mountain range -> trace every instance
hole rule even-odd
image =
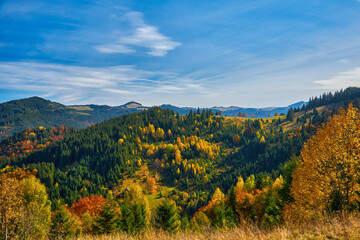
[[[150,108],[137,102],[132,101],[120,106],[97,105],[93,104],[85,105],[72,105],[68,106],[38,97],[29,98],[11,101],[0,104],[0,139],[22,130],[32,128],[39,126],[50,127],[55,126],[55,127],[63,125],[79,128],[86,127],[104,120],[130,113],[138,112]],[[240,112],[242,116],[249,117],[265,117],[272,116],[276,113],[282,114],[286,114],[290,107],[296,108],[303,105],[306,102],[299,102],[286,107],[254,108],[244,108],[235,106],[225,107],[214,107],[210,108],[213,112],[217,112],[225,116],[239,116]],[[198,109],[189,107],[180,107],[163,104],[161,108],[174,110],[180,114],[187,114]]]
[[[209,108],[214,112],[220,112],[224,116],[239,116],[239,112],[242,116],[247,117],[264,118],[272,116],[276,113],[281,114],[286,114],[291,107],[293,108],[297,108],[302,106],[303,105],[307,103],[303,101],[298,102],[285,107],[277,107],[255,108],[247,108],[235,106],[224,107],[222,106],[216,106]],[[175,107],[177,106],[163,104],[163,105],[159,106],[166,109],[170,109],[181,114],[188,114],[190,110],[196,110],[196,108],[186,107]]]

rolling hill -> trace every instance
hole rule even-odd
[[[86,127],[104,120],[130,113],[138,112],[150,108],[141,105],[141,104],[133,101],[119,106],[97,105],[93,104],[85,105],[74,105],[68,106],[38,97],[29,98],[11,101],[0,104],[0,140],[15,133],[23,130],[40,126],[49,127],[57,127],[63,125],[71,127],[81,128]],[[290,107],[297,107],[303,105],[305,102],[300,102],[287,107],[277,108],[260,108],[220,107],[209,108],[215,112],[222,111],[223,116],[238,116],[240,111],[246,117],[264,117],[273,116],[276,112],[280,114],[285,114]],[[173,110],[180,114],[188,114],[191,110],[196,112],[197,108],[185,107],[179,107],[163,104],[161,108]]]
[[[147,108],[136,102],[130,102],[124,105],[113,107],[105,105],[89,105],[67,106],[38,97],[32,97],[30,98],[11,101],[0,104],[0,140],[15,133],[23,130],[40,126],[47,127],[57,127],[63,125],[71,127],[81,128],[89,126],[107,119],[129,113],[141,111]]]

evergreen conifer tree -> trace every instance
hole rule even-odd
[[[67,209],[63,206],[59,206],[52,217],[52,222],[50,232],[50,239],[67,239],[75,236],[80,234],[81,230],[78,224]]]
[[[130,234],[134,234],[139,233],[143,228],[144,230],[147,226],[147,213],[145,205],[140,203],[135,203],[137,202],[131,203],[125,202],[121,207],[121,215],[120,226],[121,230],[125,231]]]
[[[179,214],[175,203],[171,203],[168,199],[165,199],[158,207],[156,211],[156,213],[155,222],[157,226],[165,230],[173,232],[177,231],[180,227],[181,223]]]
[[[98,233],[106,234],[115,232],[119,227],[119,222],[120,212],[116,203],[112,200],[108,200],[108,203],[104,206],[102,210],[99,211],[99,216],[95,219],[94,230]]]
[[[287,121],[288,120],[292,122],[293,122],[295,118],[295,112],[293,108],[290,108],[288,111],[287,117]]]

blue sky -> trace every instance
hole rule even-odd
[[[350,86],[360,86],[360,1],[356,0],[277,0],[169,1],[123,0],[116,1],[104,0],[100,1],[2,0],[0,4],[0,102],[36,95],[66,104],[86,104],[90,103],[114,105],[120,105],[133,100],[146,105],[174,104],[180,106],[198,106],[202,107],[235,105],[249,107],[284,106],[327,91],[332,91]]]

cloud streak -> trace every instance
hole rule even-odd
[[[316,84],[320,85],[320,87],[324,89],[333,90],[344,89],[351,86],[354,87],[360,87],[360,67],[353,69],[349,71],[342,72],[327,80],[320,80],[313,82]]]
[[[125,19],[129,22],[132,27],[131,34],[126,36],[118,37],[114,43],[96,46],[95,47],[96,50],[102,53],[121,53],[126,54],[136,52],[135,48],[137,47],[149,49],[146,53],[153,56],[162,57],[166,55],[170,51],[181,45],[181,43],[172,40],[167,36],[160,33],[157,27],[146,24],[143,19],[143,15],[139,12],[132,11],[125,14]]]
[[[173,73],[157,72],[153,72],[141,70],[131,65],[124,65],[105,67],[89,67],[71,66],[59,64],[52,64],[33,62],[0,62],[0,90],[7,90],[26,91],[32,94],[50,98],[57,101],[67,104],[86,104],[90,103],[118,105],[131,100],[142,100],[147,99],[149,104],[153,104],[148,100],[154,97],[159,93],[164,93],[182,95],[187,92],[194,91],[199,95],[204,94],[205,88],[197,84],[192,84],[193,80],[184,80],[181,78],[173,78],[177,75]]]
[[[124,45],[114,44],[112,45],[103,45],[94,47],[96,50],[102,53],[122,53],[126,54],[131,53],[136,51]]]

